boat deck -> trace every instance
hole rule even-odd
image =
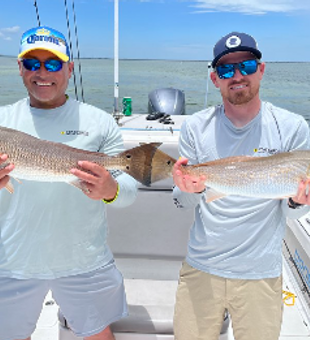
[[[303,293],[298,289],[298,285],[291,270],[289,262],[284,260],[283,275],[284,281],[283,286],[283,290],[293,293],[296,296],[294,305],[284,305],[283,321],[280,340],[310,340],[310,313]],[[49,293],[45,300],[40,318],[38,322],[36,330],[32,337],[32,340],[58,340],[58,320],[57,316],[58,308],[52,297],[51,293]],[[163,335],[158,336],[154,335],[153,337],[149,335],[145,336],[132,334],[131,335],[118,333],[120,334],[116,334],[116,340],[127,340],[131,339],[142,340],[147,338],[147,340],[167,340],[172,337]],[[220,336],[220,340],[234,340],[231,327],[229,327],[227,333]],[[59,340],[73,340],[81,339],[74,336],[68,332],[68,336]],[[289,304],[293,303],[293,298],[289,298],[285,301]]]
[[[139,194],[133,206],[123,209],[122,214],[127,218],[120,218],[119,212],[108,211],[109,223],[112,227],[109,234],[109,243],[114,254],[118,266],[125,278],[125,285],[127,292],[128,305],[134,306],[134,311],[143,309],[144,312],[133,316],[133,324],[128,328],[141,327],[141,318],[160,329],[164,326],[171,330],[168,335],[164,331],[151,334],[138,334],[134,332],[115,333],[116,340],[173,340],[172,329],[172,319],[175,291],[177,286],[178,272],[186,252],[187,235],[192,219],[192,215],[178,214],[171,200],[172,180],[168,179],[154,184],[151,189],[139,185]],[[284,306],[283,321],[280,340],[310,340],[310,297],[298,280],[298,275],[292,261],[297,248],[304,242],[303,249],[309,248],[309,240],[310,230],[300,229],[298,220],[288,229],[298,236],[297,242],[293,237],[288,238],[289,247],[283,246],[283,290],[294,295],[295,299],[284,294],[286,298]],[[186,116],[172,116],[173,124],[166,125],[157,121],[148,121],[145,115],[134,115],[121,119],[121,128],[126,148],[137,146],[141,142],[163,142],[161,149],[173,157],[178,157],[177,147],[181,124]],[[36,331],[33,335],[32,340],[81,340],[76,337],[69,330],[59,326],[57,316],[58,308],[50,293],[46,297]],[[162,292],[159,301],[165,301],[165,318],[161,319],[156,315],[156,320],[150,317],[154,311],[154,299],[159,297]],[[227,331],[220,336],[220,340],[234,340],[232,328],[229,324]],[[300,249],[298,258],[300,267],[302,259],[310,258],[310,250],[307,256]],[[308,271],[310,264],[302,267],[306,280],[310,279]],[[142,298],[140,283],[145,285]],[[151,213],[156,214],[156,218],[148,218]],[[137,223],[137,212],[139,212],[139,223]],[[128,318],[127,326],[132,320]],[[178,234],[178,242],[174,241]],[[144,304],[140,306],[143,297]],[[299,235],[302,230],[304,234]]]

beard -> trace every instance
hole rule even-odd
[[[225,96],[226,99],[233,105],[243,105],[249,103],[252,99],[258,95],[259,91],[259,86],[252,87],[250,84],[246,84],[248,85],[244,90],[233,93],[229,92],[229,93],[225,95],[222,92],[223,97]],[[239,85],[238,83],[234,83],[229,86]]]

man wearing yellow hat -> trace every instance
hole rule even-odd
[[[0,340],[29,339],[35,328],[45,296],[50,289],[71,330],[78,336],[90,340],[114,340],[109,324],[127,315],[127,308],[122,275],[115,266],[113,256],[107,244],[107,229],[106,206],[107,202],[116,207],[122,207],[132,204],[136,196],[136,181],[125,173],[118,172],[112,174],[102,167],[90,162],[83,161],[80,165],[85,171],[72,168],[71,172],[84,182],[86,191],[82,192],[65,183],[56,183],[25,181],[15,186],[14,194],[10,195],[5,189],[0,191]],[[63,143],[77,148],[114,155],[124,150],[121,134],[112,116],[101,110],[70,98],[65,94],[73,67],[65,37],[60,32],[48,27],[37,27],[25,32],[22,37],[18,59],[19,71],[29,95],[16,103],[0,108],[0,126],[17,129],[42,139]],[[0,190],[8,183],[10,173],[14,168],[14,163],[0,168]],[[9,155],[1,154],[0,164],[10,163]]]

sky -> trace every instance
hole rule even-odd
[[[233,31],[245,32],[252,35],[257,41],[265,61],[271,61],[310,62],[310,0],[194,0],[190,1],[180,0],[119,0],[119,58],[124,59],[160,59],[183,60],[212,60],[213,45],[223,36]],[[113,58],[114,52],[114,0],[50,0],[37,0],[40,23],[58,29],[68,37],[68,33],[65,2],[67,2],[69,25],[73,54],[75,58],[78,53],[76,47],[78,41],[80,57],[91,58]],[[36,10],[33,0],[0,0],[1,7],[0,16],[0,55],[17,55],[20,38],[24,31],[38,25]],[[74,16],[72,9],[74,4],[77,34],[75,34]]]

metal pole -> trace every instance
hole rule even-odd
[[[114,0],[114,114],[118,114],[119,110],[118,104],[119,96],[119,0]]]
[[[211,69],[211,64],[209,61],[208,66],[208,70],[207,74],[206,87],[205,102],[204,108],[207,108],[208,100],[208,95],[209,81]]]

